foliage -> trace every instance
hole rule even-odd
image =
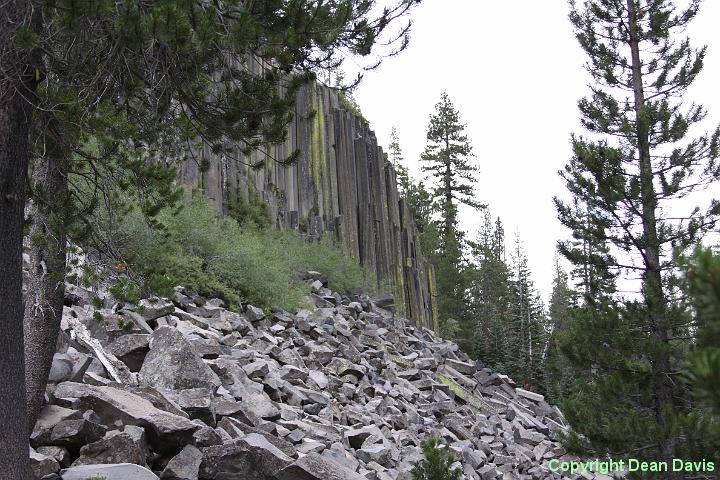
[[[455,339],[468,351],[472,350],[471,332],[473,323],[464,316],[469,277],[465,255],[465,243],[464,232],[459,228],[457,214],[458,202],[478,208],[483,206],[473,198],[473,174],[479,170],[468,161],[472,156],[472,148],[464,131],[465,125],[460,122],[458,112],[444,91],[429,121],[427,132],[428,143],[421,157],[423,163],[422,171],[430,173],[430,179],[435,183],[429,197],[430,203],[425,213],[439,213],[440,219],[426,218],[427,233],[423,232],[428,241],[423,247],[429,260],[435,267],[439,301],[438,306],[441,330],[448,330],[443,324],[453,318],[460,323],[460,335]],[[409,186],[410,195],[424,193],[424,187]]]
[[[442,324],[440,334],[444,338],[449,339],[453,339],[457,338],[461,330],[460,322],[453,318],[446,318]]]
[[[700,454],[697,409],[680,382],[674,380],[687,361],[695,326],[692,315],[682,300],[676,262],[669,256],[674,249],[685,251],[715,227],[720,209],[714,200],[705,211],[698,208],[683,213],[687,198],[704,186],[720,180],[719,151],[720,130],[694,138],[686,138],[690,127],[703,119],[706,112],[698,105],[683,107],[682,96],[701,71],[706,49],[694,50],[682,34],[698,11],[700,1],[692,1],[684,10],[665,0],[584,0],[581,7],[572,1],[570,18],[580,44],[589,57],[587,68],[594,81],[590,97],[579,101],[582,125],[593,134],[592,139],[572,136],[573,157],[560,173],[573,199],[569,202],[554,199],[561,223],[572,231],[573,240],[560,243],[560,251],[572,264],[581,288],[577,306],[571,309],[570,322],[558,336],[563,353],[583,379],[573,387],[564,409],[571,426],[583,435],[584,446],[599,455],[632,452],[639,459],[665,460]],[[618,280],[636,288],[634,296],[621,295],[616,287]]]
[[[498,217],[494,223],[487,209],[477,242],[472,244],[473,262],[470,272],[471,278],[467,316],[472,319],[470,332],[475,355],[493,370],[509,375],[528,389],[545,391],[545,355],[547,347],[547,320],[543,303],[533,285],[526,255],[518,237],[510,264],[506,261],[504,228]]]
[[[516,246],[511,267],[512,272],[509,284],[511,297],[509,325],[507,331],[508,354],[507,367],[507,373],[523,384],[523,388],[534,390],[543,390],[544,380],[544,361],[543,354],[545,350],[547,340],[545,308],[532,282],[527,257],[521,244],[519,237],[516,237]]]
[[[447,446],[442,444],[439,438],[433,437],[422,442],[422,448],[424,455],[424,459],[415,464],[411,472],[413,480],[459,480],[462,475],[462,469],[451,469],[451,466],[455,461],[453,454],[447,450]]]
[[[180,209],[165,209],[158,213],[155,223],[149,224],[137,209],[133,209],[120,219],[116,226],[100,221],[107,244],[112,244],[144,292],[171,296],[175,286],[180,285],[206,296],[218,296],[233,304],[245,302],[266,308],[275,305],[288,309],[297,309],[303,305],[303,298],[308,292],[307,286],[297,278],[300,271],[317,270],[326,275],[334,289],[341,291],[368,286],[370,277],[356,263],[328,240],[317,243],[308,242],[294,232],[281,232],[249,225],[241,226],[234,219],[218,217],[201,195],[187,195]],[[117,284],[112,293],[117,294]],[[124,281],[126,286],[132,283]]]
[[[453,219],[456,213],[456,202],[460,202],[475,208],[482,208],[481,204],[474,199],[473,185],[475,181],[474,175],[479,171],[478,167],[470,163],[469,159],[473,157],[471,145],[467,136],[464,132],[466,126],[460,122],[459,113],[450,100],[447,92],[443,92],[440,100],[435,107],[435,112],[431,114],[427,132],[428,143],[421,157],[423,162],[422,171],[429,172],[431,177],[436,183],[433,193],[434,197],[442,201],[443,218],[446,222]]]
[[[398,190],[401,196],[406,195],[409,193],[411,181],[407,168],[404,164],[404,158],[400,144],[399,135],[396,127],[392,127],[390,138],[391,142],[388,147],[388,154],[389,160],[393,167],[396,173],[398,188]]]
[[[354,96],[352,92],[348,90],[339,90],[338,94],[340,105],[343,108],[351,112],[356,116],[366,122],[368,121],[363,114],[360,106]]]
[[[237,200],[233,202],[229,202],[228,209],[228,215],[236,221],[241,226],[253,226],[257,228],[268,228],[272,226],[268,206],[258,194],[254,191],[249,193],[247,200],[239,194]]]
[[[569,284],[569,277],[560,265],[559,258],[556,257],[555,270],[549,308],[549,317],[548,340],[545,351],[544,360],[545,382],[545,394],[549,402],[557,404],[569,395],[570,389],[576,377],[583,377],[576,372],[562,353],[558,339],[566,330],[571,319],[574,293]]]
[[[688,374],[688,379],[693,390],[695,396],[701,403],[710,408],[715,415],[720,415],[720,255],[707,248],[697,247],[693,256],[682,260],[685,268],[685,289],[690,298],[695,312],[698,329],[697,349],[691,357],[691,362]]]
[[[358,80],[348,86],[345,77],[345,72],[340,68],[331,68],[333,69],[321,73],[319,78],[325,85],[332,86],[337,92],[340,105],[344,109],[349,111],[359,118],[366,122],[368,121],[364,116],[358,103],[353,94],[353,89],[358,85]]]

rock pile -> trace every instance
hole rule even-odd
[[[267,311],[248,305],[241,314],[225,309],[221,300],[203,298],[178,288],[173,299],[148,298],[133,308],[106,301],[104,307],[86,290],[70,285],[60,338],[47,389],[47,403],[29,441],[35,478],[85,480],[89,478],[123,479],[228,480],[410,480],[412,465],[423,458],[420,442],[432,435],[445,439],[466,479],[534,479],[561,478],[547,469],[548,460],[566,455],[554,438],[557,432],[566,428],[561,412],[535,393],[516,388],[512,380],[470,360],[455,344],[436,337],[430,330],[415,328],[406,320],[392,316],[392,297],[342,296],[329,290],[320,274],[308,273],[314,307],[294,314],[278,309]]]

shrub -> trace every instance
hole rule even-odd
[[[267,204],[262,200],[258,194],[254,192],[250,192],[248,200],[239,195],[237,200],[229,203],[228,210],[228,215],[235,220],[242,226],[252,226],[263,229],[273,226]]]
[[[230,217],[218,217],[202,196],[187,194],[179,208],[161,210],[153,222],[148,222],[137,209],[132,209],[112,228],[107,228],[129,269],[140,285],[144,294],[152,293],[167,296],[172,295],[173,286],[180,285],[206,296],[219,296],[232,305],[245,302],[264,307],[276,305],[289,310],[300,308],[309,289],[298,277],[299,271],[316,270],[327,276],[333,288],[340,291],[358,287],[367,288],[372,283],[371,276],[329,240],[314,243],[308,242],[295,232],[282,232],[260,227],[254,221],[241,225]],[[129,289],[124,283],[117,291],[122,294]]]
[[[414,480],[459,480],[462,474],[461,469],[449,469],[455,461],[454,457],[441,442],[438,438],[432,437],[422,443],[422,447],[425,458],[415,464],[411,472]]]

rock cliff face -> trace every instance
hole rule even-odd
[[[565,427],[562,414],[537,394],[516,388],[512,380],[473,362],[452,343],[389,313],[392,298],[344,297],[327,289],[320,275],[310,273],[307,283],[316,308],[295,313],[278,310],[269,313],[248,305],[241,314],[224,309],[220,300],[190,295],[178,286],[174,299],[148,299],[131,308],[105,298],[105,309],[90,292],[71,286],[48,388],[48,401],[31,436],[31,455],[35,479],[85,479],[98,475],[110,480],[145,479],[210,480],[411,480],[412,465],[423,458],[420,443],[430,436],[441,437],[452,451],[465,480],[561,478],[547,469],[550,458],[568,459],[555,437]]]
[[[294,116],[286,142],[279,145],[268,145],[263,152],[255,152],[248,157],[237,151],[233,158],[214,155],[208,147],[195,153],[195,158],[182,165],[181,181],[188,186],[202,189],[218,211],[225,213],[233,202],[258,197],[267,204],[276,228],[298,230],[316,239],[327,234],[340,242],[347,253],[375,272],[378,285],[391,288],[396,296],[399,310],[418,325],[437,330],[436,302],[432,267],[422,256],[413,219],[404,201],[398,194],[395,173],[366,122],[341,107],[336,91],[317,85],[308,85],[299,92]],[[283,166],[276,161],[284,159],[297,149],[302,153],[294,166]],[[254,169],[249,166],[263,162],[263,168]]]

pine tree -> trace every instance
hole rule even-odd
[[[455,462],[454,456],[438,438],[433,437],[427,440],[422,443],[422,448],[424,455],[424,459],[414,465],[411,473],[413,480],[459,480],[462,475],[462,470],[458,469],[451,469],[451,465]]]
[[[452,231],[457,230],[457,211],[458,203],[466,204],[474,208],[480,209],[484,206],[474,198],[474,174],[479,172],[478,167],[469,162],[473,156],[470,142],[464,131],[466,126],[460,122],[459,113],[451,102],[447,92],[443,92],[440,100],[435,107],[435,113],[431,114],[427,134],[428,143],[421,157],[423,162],[422,171],[429,172],[436,185],[433,193],[435,198],[440,201],[444,235],[450,236]]]
[[[688,295],[696,313],[696,322],[698,329],[697,351],[693,355],[689,378],[696,397],[702,401],[711,411],[716,416],[720,416],[720,255],[709,248],[698,247],[690,258],[685,260],[685,276],[684,289]],[[716,433],[720,434],[720,424],[716,424]]]
[[[515,236],[515,248],[511,269],[511,277],[509,282],[511,295],[510,306],[510,316],[507,329],[509,358],[507,374],[521,382],[525,388],[537,390],[542,388],[543,382],[543,354],[546,342],[546,326],[547,322],[544,311],[544,306],[538,292],[534,288],[528,264],[528,260],[521,243],[519,236]]]
[[[439,296],[439,312],[441,324],[460,323],[463,334],[459,339],[461,346],[469,351],[472,347],[473,320],[464,318],[468,280],[467,262],[464,254],[465,243],[464,232],[458,227],[458,207],[461,203],[476,208],[482,208],[481,204],[475,200],[473,190],[474,174],[478,171],[477,167],[470,163],[472,148],[468,139],[464,133],[465,125],[460,122],[459,115],[445,91],[435,107],[435,113],[431,114],[427,134],[428,143],[421,157],[423,164],[422,171],[430,173],[430,178],[434,181],[433,200],[440,215],[439,228],[439,246],[430,259],[435,266]]]
[[[2,277],[0,284],[0,373],[3,383],[0,395],[0,470],[6,479],[26,479],[31,477],[28,454],[27,413],[25,403],[25,370],[23,361],[22,292],[22,261],[26,174],[29,162],[28,141],[30,126],[34,113],[28,100],[34,98],[41,78],[39,50],[31,48],[33,37],[23,22],[29,19],[34,23],[38,21],[39,8],[34,15],[30,2],[11,0],[0,8],[0,104],[0,221],[0,270]]]
[[[398,133],[396,127],[392,127],[390,139],[391,141],[388,150],[389,159],[396,173],[400,195],[404,195],[409,191],[411,182],[407,168],[404,164],[404,160],[402,150],[400,146]]]
[[[701,246],[697,246],[691,256],[679,256],[684,273],[682,286],[692,310],[698,338],[690,354],[689,363],[681,379],[690,393],[694,409],[689,416],[688,434],[684,439],[685,449],[693,453],[696,458],[712,458],[720,448],[720,347],[720,270],[720,254],[718,250]]]
[[[493,223],[490,213],[486,209],[483,227],[482,225],[478,240],[473,246],[474,266],[470,291],[470,313],[476,320],[473,338],[475,356],[495,371],[507,372],[510,358],[507,340],[508,321],[511,316],[510,304],[511,300],[509,267],[505,260],[505,246],[504,229],[499,218]]]
[[[569,284],[569,277],[560,264],[559,257],[556,257],[549,308],[549,320],[548,339],[543,357],[545,372],[545,378],[544,389],[549,401],[556,404],[561,402],[568,394],[573,383],[573,379],[578,376],[561,351],[558,339],[566,330],[571,319],[573,304],[574,293]]]
[[[682,439],[689,433],[687,394],[675,380],[686,355],[689,332],[688,316],[677,300],[677,269],[670,256],[673,248],[686,249],[715,225],[720,209],[716,201],[703,213],[699,208],[683,215],[679,199],[720,178],[717,160],[720,131],[687,140],[688,128],[705,117],[703,108],[694,104],[685,110],[680,99],[701,70],[706,49],[693,50],[688,40],[677,37],[697,14],[700,2],[693,1],[682,11],[666,0],[585,0],[581,8],[573,3],[570,17],[581,45],[589,57],[588,70],[593,78],[592,97],[578,102],[583,126],[601,139],[597,141],[574,136],[572,142],[574,157],[561,173],[578,208],[555,199],[561,221],[580,243],[560,250],[577,267],[587,266],[600,276],[588,276],[582,301],[561,341],[568,358],[589,374],[568,400],[564,411],[574,428],[585,435],[585,445],[599,453],[632,452],[638,457],[669,461],[687,450]],[[612,290],[615,276],[630,284],[637,277],[640,283],[636,298],[624,298]]]

